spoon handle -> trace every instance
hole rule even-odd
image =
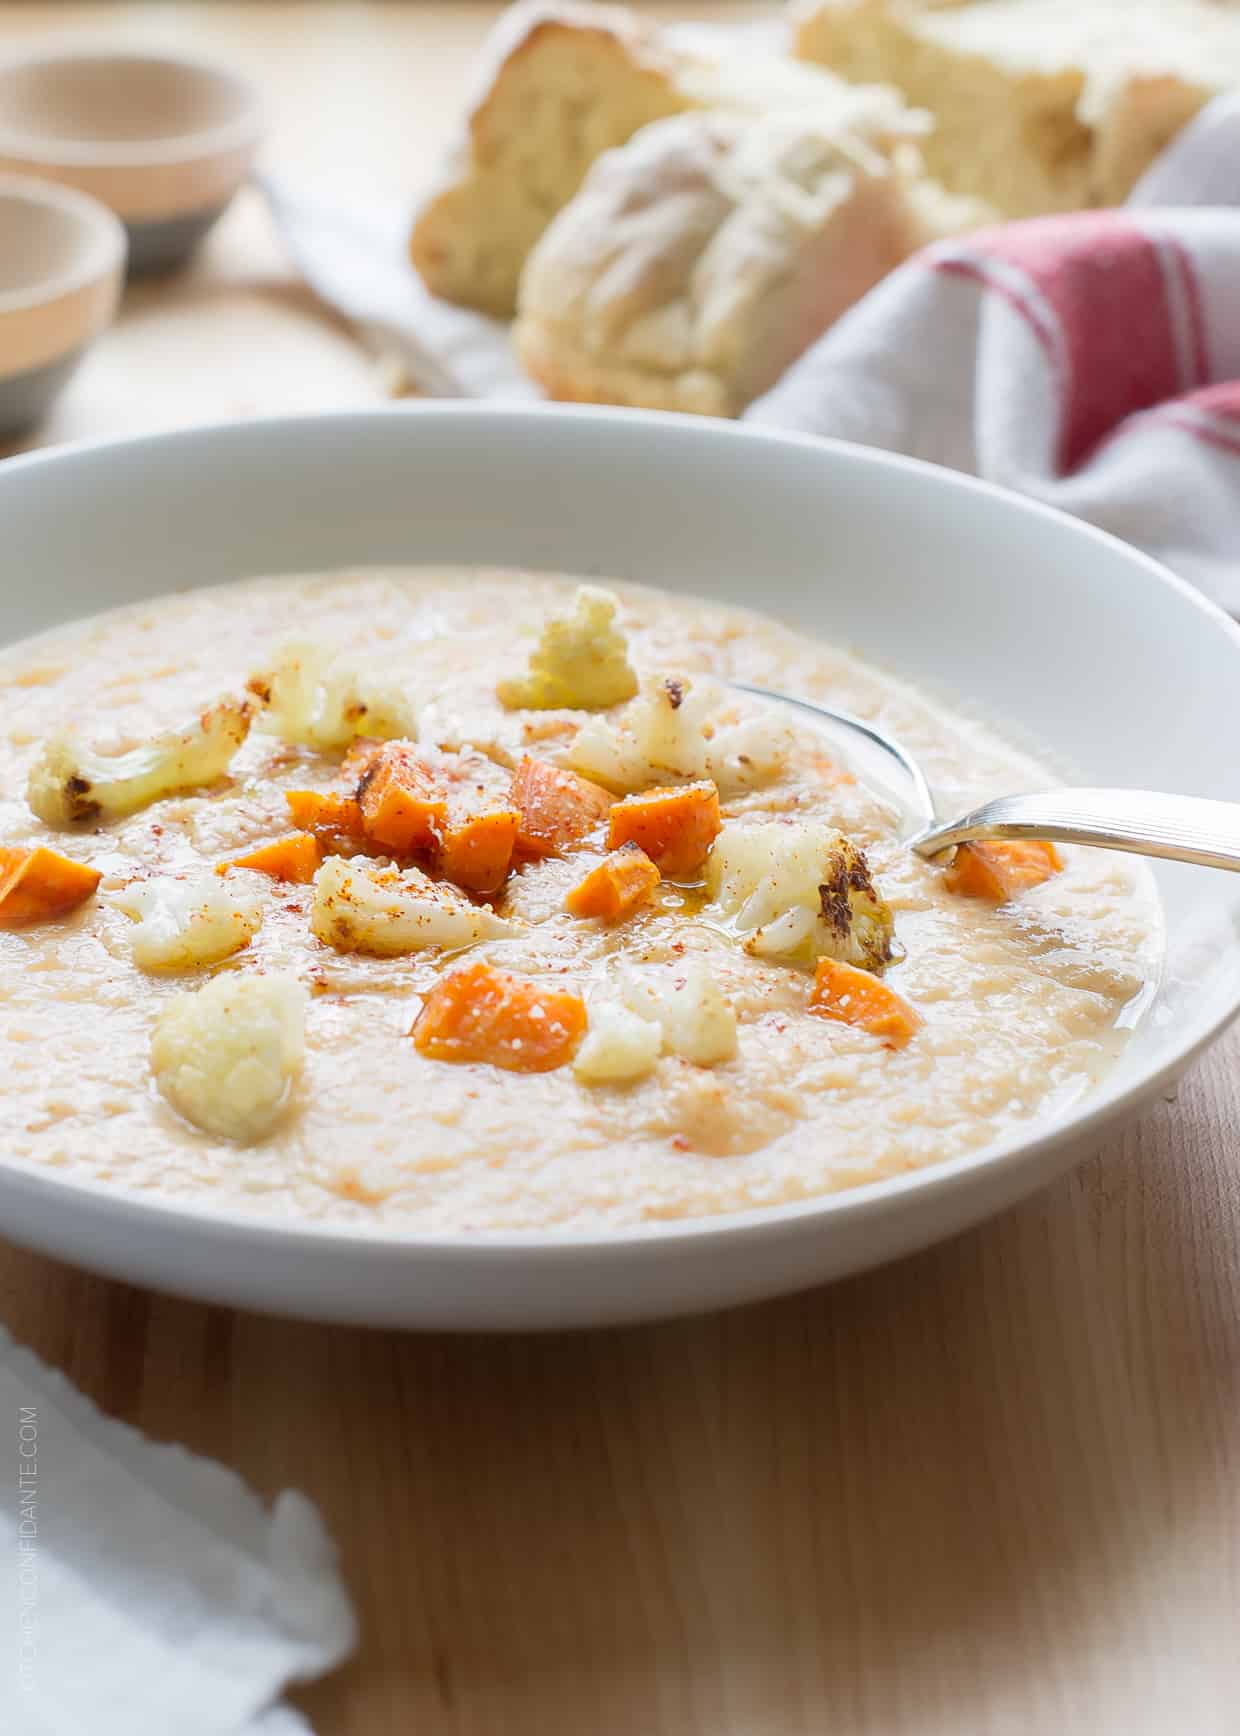
[[[1240,872],[1240,804],[1138,790],[1066,789],[997,799],[952,822],[930,826],[909,841],[920,855],[930,858],[959,844],[983,839],[1034,839],[1091,845]]]

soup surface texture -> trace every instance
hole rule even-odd
[[[103,872],[97,893],[58,919],[0,928],[0,1115],[5,1157],[211,1206],[431,1232],[567,1227],[595,1229],[773,1206],[884,1178],[969,1152],[1078,1098],[1112,1064],[1160,959],[1161,917],[1145,870],[1116,855],[1064,849],[1060,870],[1001,902],[955,890],[943,865],[923,862],[901,845],[894,809],[844,767],[814,726],[721,685],[728,677],[816,699],[881,722],[919,755],[947,814],[988,795],[1059,781],[992,732],[841,650],[746,611],[619,585],[617,628],[642,694],[598,710],[500,703],[496,688],[523,677],[547,619],[572,612],[574,581],[489,571],[372,570],[233,583],[111,613],[0,651],[0,847],[46,846]],[[433,773],[466,758],[485,804],[504,806],[521,760],[574,765],[618,800],[650,785],[718,787],[723,828],[704,867],[674,863],[620,920],[572,914],[564,900],[608,850],[607,821],[556,855],[518,849],[499,889],[465,899],[486,918],[476,943],[447,951],[432,943],[377,957],[313,916],[320,887],[233,866],[214,880],[250,912],[240,948],[207,965],[139,962],[134,887],[200,878],[292,830],[287,791],[355,792],[360,777],[341,769],[342,750],[281,738],[262,672],[278,668],[293,638],[329,672],[347,667],[390,695]],[[152,1037],[173,996],[217,979],[295,978],[304,993],[304,1055],[271,1126],[249,1141],[203,1131],[158,1087]],[[584,1002],[591,1033],[619,1006],[628,1040],[655,1047],[623,1077],[589,1077],[569,1058],[544,1070],[444,1058],[409,1035],[430,994],[448,974],[478,963]],[[98,814],[55,828],[34,815],[26,797],[31,768],[66,728],[112,751],[142,743],[248,691],[257,715],[222,777],[111,818]],[[833,921],[826,902],[809,917],[796,905],[799,867],[780,853],[839,832],[860,850],[894,930],[884,955],[859,961],[920,1022],[895,1038],[814,1005],[816,943],[805,924]],[[682,745],[643,771],[623,730],[661,704]],[[658,1023],[659,998],[688,985],[699,1000],[687,1033]],[[327,861],[367,872],[385,853],[344,840]],[[730,888],[721,847],[739,836]]]

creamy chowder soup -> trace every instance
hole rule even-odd
[[[621,585],[605,590],[528,574],[411,569],[248,581],[120,610],[0,652],[0,1124],[5,1158],[208,1205],[424,1231],[622,1225],[776,1205],[899,1174],[968,1152],[1074,1101],[1114,1062],[1161,956],[1160,912],[1144,869],[1117,855],[1034,846],[928,864],[901,845],[896,814],[797,713],[735,692],[727,677],[817,699],[878,721],[919,755],[947,813],[993,794],[1057,781],[994,734],[845,653],[751,613]]]

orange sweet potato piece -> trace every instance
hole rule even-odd
[[[910,1004],[873,974],[825,955],[817,960],[814,985],[810,999],[810,1011],[820,1016],[860,1028],[884,1039],[890,1048],[904,1047],[921,1026],[922,1018]]]
[[[521,761],[513,777],[512,800],[522,815],[517,847],[533,857],[557,856],[580,842],[606,817],[614,798],[600,786],[567,769],[528,756]]]
[[[420,761],[406,743],[392,741],[379,745],[370,757],[357,785],[356,798],[361,809],[363,830],[367,838],[401,855],[437,847],[447,814],[447,801],[430,770]]]
[[[616,921],[626,916],[649,899],[660,880],[659,870],[643,850],[633,843],[611,852],[586,875],[566,896],[565,905],[569,912],[578,917]]]
[[[514,1072],[540,1072],[555,1069],[570,1061],[587,1027],[586,1003],[576,994],[530,981],[482,962],[453,971],[440,979],[425,1000],[411,1032],[416,1049],[428,1058],[454,1062],[483,1062]]]
[[[326,847],[340,838],[359,844],[364,836],[361,810],[357,802],[350,797],[307,790],[292,790],[284,793],[292,820],[299,830],[313,832]]]
[[[309,884],[322,864],[323,853],[319,840],[313,833],[301,831],[271,842],[222,866],[241,868],[264,874],[277,881],[295,884]]]
[[[1062,859],[1053,844],[1039,841],[1005,840],[970,843],[960,846],[945,874],[945,885],[957,895],[1000,903],[1044,882],[1063,869]]]
[[[0,928],[8,929],[57,918],[76,908],[94,893],[102,877],[99,871],[43,847],[24,849],[0,847]]]
[[[437,865],[440,872],[458,887],[481,894],[495,893],[507,878],[516,846],[521,816],[516,808],[501,808],[468,815],[444,829]]]
[[[607,844],[613,849],[631,841],[645,851],[665,878],[684,879],[698,875],[721,828],[718,791],[710,780],[680,786],[652,789],[611,806]]]

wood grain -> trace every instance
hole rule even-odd
[[[644,1330],[543,1339],[434,1338],[314,1328],[179,1302],[85,1276],[12,1248],[0,1248],[0,1319],[114,1414],[236,1466],[264,1494],[297,1485],[317,1500],[339,1545],[364,1634],[355,1660],[297,1697],[322,1736],[756,1736],[1143,1733],[1231,1736],[1240,1727],[1240,1038],[1234,1035],[1163,1105],[1071,1177],[1004,1219],[888,1271],[760,1308]],[[467,57],[492,16],[489,6],[0,6],[0,47],[45,28],[116,21],[256,64],[273,93],[273,159],[317,185],[410,185],[450,121]],[[41,437],[64,438],[215,417],[373,401],[381,389],[348,337],[297,287],[253,203],[239,205],[193,274],[138,292]]]

